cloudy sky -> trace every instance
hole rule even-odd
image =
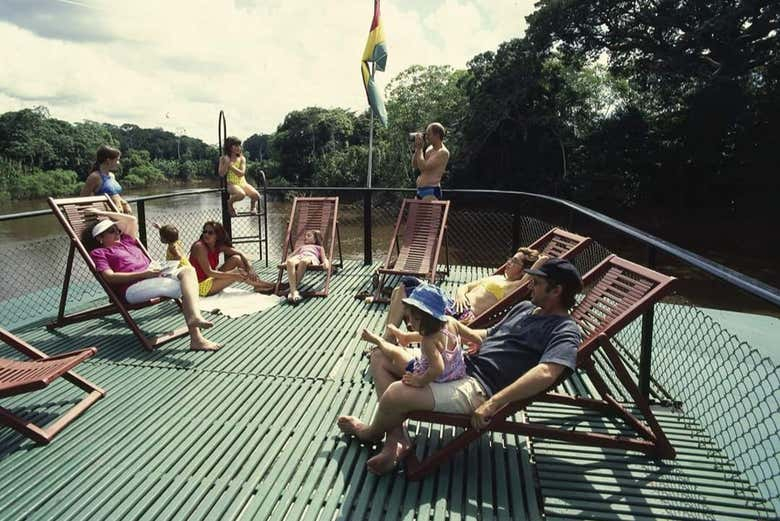
[[[0,113],[38,105],[47,105],[53,117],[71,121],[92,120],[119,124],[127,122],[146,127],[161,127],[215,142],[218,111],[224,109],[228,118],[228,132],[243,138],[255,132],[272,132],[289,111],[310,106],[343,107],[358,111],[367,106],[359,72],[359,61],[367,36],[373,11],[373,0],[0,0]],[[446,64],[461,69],[474,54],[496,48],[500,42],[523,34],[525,27],[524,17],[533,10],[533,0],[382,0],[382,15],[388,46],[388,71],[377,74],[380,87],[411,64]]]

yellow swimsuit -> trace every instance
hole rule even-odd
[[[502,275],[494,275],[485,280],[481,285],[486,291],[494,295],[497,300],[501,300],[504,296],[507,290],[508,282],[506,278]]]
[[[245,178],[245,176],[241,176],[237,174],[231,169],[229,167],[226,178],[227,183],[242,187],[247,184]],[[239,156],[230,166],[237,168],[240,168],[241,160],[241,156]]]

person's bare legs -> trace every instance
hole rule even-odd
[[[412,446],[411,441],[404,425],[400,423],[387,432],[386,438],[380,453],[371,458],[367,462],[367,467],[370,472],[380,475],[390,472],[403,460]],[[403,386],[399,381],[404,371],[397,368],[380,349],[371,352],[370,365],[374,380],[375,391],[380,402],[383,396],[391,384],[397,383]],[[340,416],[338,422],[339,427],[344,433],[362,424],[357,418],[349,416]],[[431,394],[431,410],[433,399]]]
[[[287,300],[291,302],[294,301],[295,297],[297,294],[297,282],[296,278],[297,272],[297,266],[299,262],[299,258],[296,256],[292,256],[287,258],[286,263],[286,267],[288,278],[289,287],[289,291],[287,296]]]
[[[377,349],[381,350],[393,366],[397,374],[403,374],[408,363],[414,358],[408,350],[385,340],[367,329],[363,329],[361,335],[361,339],[375,345]]]
[[[258,192],[252,185],[246,184],[243,188],[244,192],[250,199],[250,213],[254,214],[258,213],[256,209],[260,198],[260,194]]]
[[[422,339],[422,335],[418,332],[414,331],[406,332],[401,331],[398,327],[392,324],[388,324],[386,330],[385,335],[394,339],[396,344],[405,347],[412,343],[419,343]]]
[[[387,330],[387,325],[400,326],[403,321],[404,311],[404,306],[402,299],[407,297],[403,284],[400,284],[392,291],[390,303],[385,322],[385,330],[382,337],[393,343],[394,338]]]
[[[213,323],[204,319],[201,314],[198,308],[198,283],[194,268],[187,266],[182,268],[178,275],[182,293],[182,308],[190,337],[190,347],[194,350],[216,350],[220,348],[220,345],[210,341],[205,338],[200,331],[201,328],[209,328],[213,326]]]
[[[376,474],[384,474],[394,469],[406,455],[411,448],[411,442],[403,424],[406,414],[415,410],[433,410],[434,404],[433,394],[429,386],[419,388],[406,385],[399,381],[395,381],[388,386],[381,397],[374,417],[370,424],[365,424],[356,417],[348,416],[343,416],[338,419],[338,426],[342,432],[353,435],[363,441],[379,441],[387,432],[387,437],[380,453],[368,460],[367,465],[368,470]]]
[[[244,190],[240,187],[236,185],[228,183],[227,186],[227,190],[230,196],[228,202],[228,206],[229,212],[231,216],[236,216],[237,214],[233,203],[243,200],[246,196]]]

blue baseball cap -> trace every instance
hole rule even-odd
[[[403,302],[419,309],[432,316],[438,320],[444,322],[448,319],[445,312],[448,302],[448,298],[439,287],[431,284],[423,283],[416,287],[409,296],[403,299]]]

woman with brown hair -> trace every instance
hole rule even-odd
[[[189,261],[196,270],[200,296],[214,295],[235,282],[243,282],[250,285],[258,292],[270,292],[274,290],[275,284],[259,279],[248,260],[243,253],[233,247],[221,223],[214,221],[207,221],[203,226],[201,238],[191,246]],[[218,267],[220,253],[224,254],[224,263]]]
[[[96,152],[96,160],[91,169],[91,173],[87,177],[85,183],[81,191],[81,196],[101,195],[106,194],[110,196],[114,203],[121,212],[127,214],[132,214],[131,206],[121,197],[122,188],[116,179],[113,170],[117,170],[121,153],[118,149],[105,145],[101,145]]]

